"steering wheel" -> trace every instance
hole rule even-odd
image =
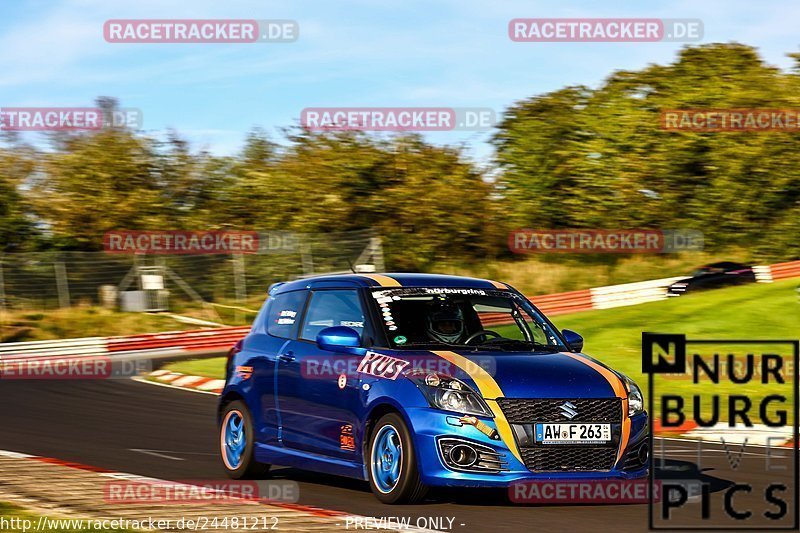
[[[477,338],[481,336],[485,336],[489,335],[495,338],[499,338],[502,336],[494,331],[486,330],[481,330],[476,332],[471,335],[465,340],[465,344],[468,345]]]

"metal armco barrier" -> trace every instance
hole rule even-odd
[[[224,354],[236,342],[249,332],[250,326],[167,332],[130,336],[96,337],[0,344],[0,359],[27,357],[66,357],[100,355],[133,359],[144,358],[150,359],[196,355]],[[666,287],[680,278],[676,277],[530,297],[531,301],[546,315],[555,316],[568,313],[625,306],[666,299]],[[800,260],[767,266],[756,267],[759,281],[766,282],[800,277]],[[513,320],[505,313],[487,313],[480,316],[486,326],[510,324]]]
[[[169,332],[129,336],[79,338],[48,341],[38,341],[0,344],[0,359],[24,359],[41,357],[64,358],[82,356],[102,355],[124,359],[151,359],[224,353],[250,330],[249,326]]]
[[[590,288],[583,290],[547,295],[529,297],[534,304],[544,313],[551,316],[588,310],[592,309],[592,297]]]
[[[753,271],[757,282],[762,283],[771,283],[773,280],[771,268],[770,266],[754,266]]]
[[[774,280],[779,280],[800,277],[800,261],[794,261],[792,262],[788,262],[776,264],[770,266],[771,278]]]
[[[592,309],[604,309],[637,304],[661,300],[667,298],[666,288],[683,277],[668,278],[611,286],[590,289],[592,297]]]
[[[57,340],[35,341],[12,343],[0,343],[0,359],[18,358],[22,356],[29,357],[62,357],[104,355],[108,353],[107,338],[101,337],[88,337]]]
[[[111,337],[107,339],[108,350],[110,353],[146,350],[173,349],[180,349],[189,351],[198,350],[217,349],[221,347],[227,349],[249,332],[251,326],[242,326],[214,329],[181,331],[131,336]]]

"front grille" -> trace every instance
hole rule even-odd
[[[520,449],[525,466],[530,470],[535,472],[552,471],[605,471],[612,470],[616,456],[616,447],[582,446],[552,445],[523,448]]]
[[[497,402],[509,422],[513,424],[520,424],[540,422],[622,422],[622,407],[620,398],[585,399],[519,399],[499,398]],[[562,414],[561,406],[566,402],[570,402],[578,413],[573,419],[569,420]]]

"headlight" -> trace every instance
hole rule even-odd
[[[442,374],[426,372],[413,372],[405,375],[413,381],[427,398],[432,407],[444,410],[465,414],[493,417],[492,413],[481,397],[467,385],[458,379]]]
[[[632,416],[644,411],[644,402],[641,390],[635,382],[626,376],[623,376],[628,390],[628,416]]]

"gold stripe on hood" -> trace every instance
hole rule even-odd
[[[496,400],[505,396],[498,384],[489,373],[479,365],[472,362],[468,359],[454,352],[448,351],[432,351],[435,355],[439,356],[461,369],[474,381],[487,404],[494,415],[498,432],[502,440],[511,452],[523,465],[525,464],[519,452],[512,429]]]

